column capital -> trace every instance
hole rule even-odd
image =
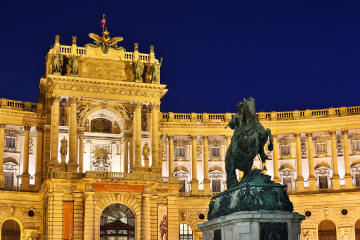
[[[301,132],[297,131],[295,131],[294,134],[296,136],[301,136]]]
[[[329,130],[330,134],[335,134],[336,136],[336,133],[337,129],[331,129]]]
[[[167,135],[168,140],[173,140],[174,138],[174,136],[172,135]]]
[[[30,131],[31,127],[32,126],[25,125],[27,126],[23,126],[25,130],[26,131]]]
[[[342,128],[341,131],[343,135],[348,134],[348,129],[344,128]]]
[[[44,131],[44,127],[42,126],[36,126],[37,133],[38,132],[43,132]]]
[[[312,136],[313,132],[307,132],[305,133],[307,137],[311,137],[312,139]]]
[[[0,128],[5,128],[6,124],[4,123],[0,123]]]
[[[52,104],[57,103],[59,103],[61,99],[61,97],[57,95],[54,95],[50,97],[50,100]]]
[[[68,100],[69,104],[76,104],[78,100],[78,98],[74,96],[70,96]]]
[[[271,133],[274,139],[275,138],[278,136],[278,133],[273,132]]]
[[[160,104],[158,103],[151,103],[151,109],[154,110],[159,110],[160,108]]]
[[[197,139],[197,135],[189,135],[189,137],[192,141],[196,141]]]
[[[143,104],[142,102],[136,101],[134,103],[135,108],[141,108]]]
[[[203,139],[203,141],[207,141],[209,138],[209,136],[207,135],[203,135],[201,136]]]

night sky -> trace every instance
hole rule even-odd
[[[219,1],[214,4],[207,2],[166,1],[162,2],[146,1],[3,1],[0,8],[1,45],[0,74],[1,83],[0,97],[18,100],[37,102],[39,78],[44,74],[45,56],[53,43],[56,34],[60,35],[62,44],[71,45],[71,36],[76,35],[78,39],[78,46],[93,42],[88,36],[88,32],[101,33],[100,21],[103,13],[107,15],[107,25],[111,36],[121,36],[125,39],[120,45],[133,52],[133,42],[139,42],[139,52],[149,53],[149,45],[154,44],[156,57],[164,57],[161,73],[161,82],[167,85],[169,91],[162,100],[161,112],[236,112],[235,104],[245,97],[255,97],[257,104],[257,111],[283,111],[359,105],[360,73],[360,2],[351,1],[241,1],[235,2]]]

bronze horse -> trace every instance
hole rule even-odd
[[[227,126],[235,130],[225,157],[225,165],[227,177],[227,188],[229,189],[233,187],[238,183],[235,170],[238,169],[244,172],[244,176],[250,174],[254,159],[258,154],[263,164],[267,158],[267,156],[264,151],[264,146],[269,138],[270,142],[268,146],[268,150],[272,151],[273,147],[273,141],[270,128],[265,129],[259,122],[256,114],[255,101],[252,97],[237,104],[238,112],[233,117]]]

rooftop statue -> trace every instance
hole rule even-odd
[[[256,114],[255,101],[252,97],[237,104],[238,111],[233,117],[227,126],[234,130],[233,136],[225,157],[225,163],[227,178],[227,190],[212,197],[209,206],[208,219],[210,220],[220,216],[228,215],[240,211],[275,210],[292,212],[293,208],[286,191],[286,186],[273,182],[270,176],[263,173],[263,169],[252,169],[254,158],[258,155],[263,163],[267,160],[267,156],[264,151],[265,144],[269,139],[268,150],[272,151],[273,147],[273,141],[270,129],[265,129],[259,122]],[[244,172],[243,178],[238,183],[236,175],[236,168]]]
[[[122,41],[124,39],[121,37],[116,37],[110,38],[109,34],[110,34],[108,30],[107,31],[105,15],[103,13],[103,18],[101,22],[103,30],[102,35],[103,36],[100,36],[94,33],[89,33],[89,37],[93,39],[94,40],[94,44],[86,44],[92,47],[101,47],[102,50],[104,54],[108,53],[110,47],[111,48],[117,49],[124,48],[117,46],[117,43]]]
[[[238,169],[244,172],[244,176],[250,174],[254,159],[258,154],[263,164],[267,158],[267,156],[264,151],[264,147],[269,138],[270,142],[268,146],[269,151],[273,151],[273,141],[270,128],[265,129],[259,122],[256,114],[255,101],[252,97],[237,104],[238,112],[233,117],[226,127],[234,128],[234,133],[229,147],[226,153],[225,163],[227,178],[227,185],[228,189],[238,184],[235,170]]]

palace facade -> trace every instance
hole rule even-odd
[[[201,233],[196,225],[205,221],[211,196],[226,189],[224,161],[226,150],[231,141],[232,130],[224,128],[231,119],[232,113],[215,114],[203,113],[160,113],[160,101],[167,91],[166,86],[160,82],[161,60],[156,59],[153,45],[147,54],[140,53],[136,42],[132,52],[116,45],[116,39],[111,39],[106,29],[101,37],[94,37],[96,43],[78,47],[74,36],[71,46],[61,45],[57,35],[54,45],[47,54],[45,75],[39,80],[40,95],[38,103],[0,99],[0,215],[1,239],[131,239],[156,240],[201,239]],[[274,152],[268,152],[267,172],[275,181],[286,184],[296,211],[307,216],[302,225],[301,239],[360,239],[360,140],[360,106],[283,112],[259,112],[258,117],[261,123],[272,130],[274,142]],[[255,166],[260,167],[260,161],[255,159]]]

